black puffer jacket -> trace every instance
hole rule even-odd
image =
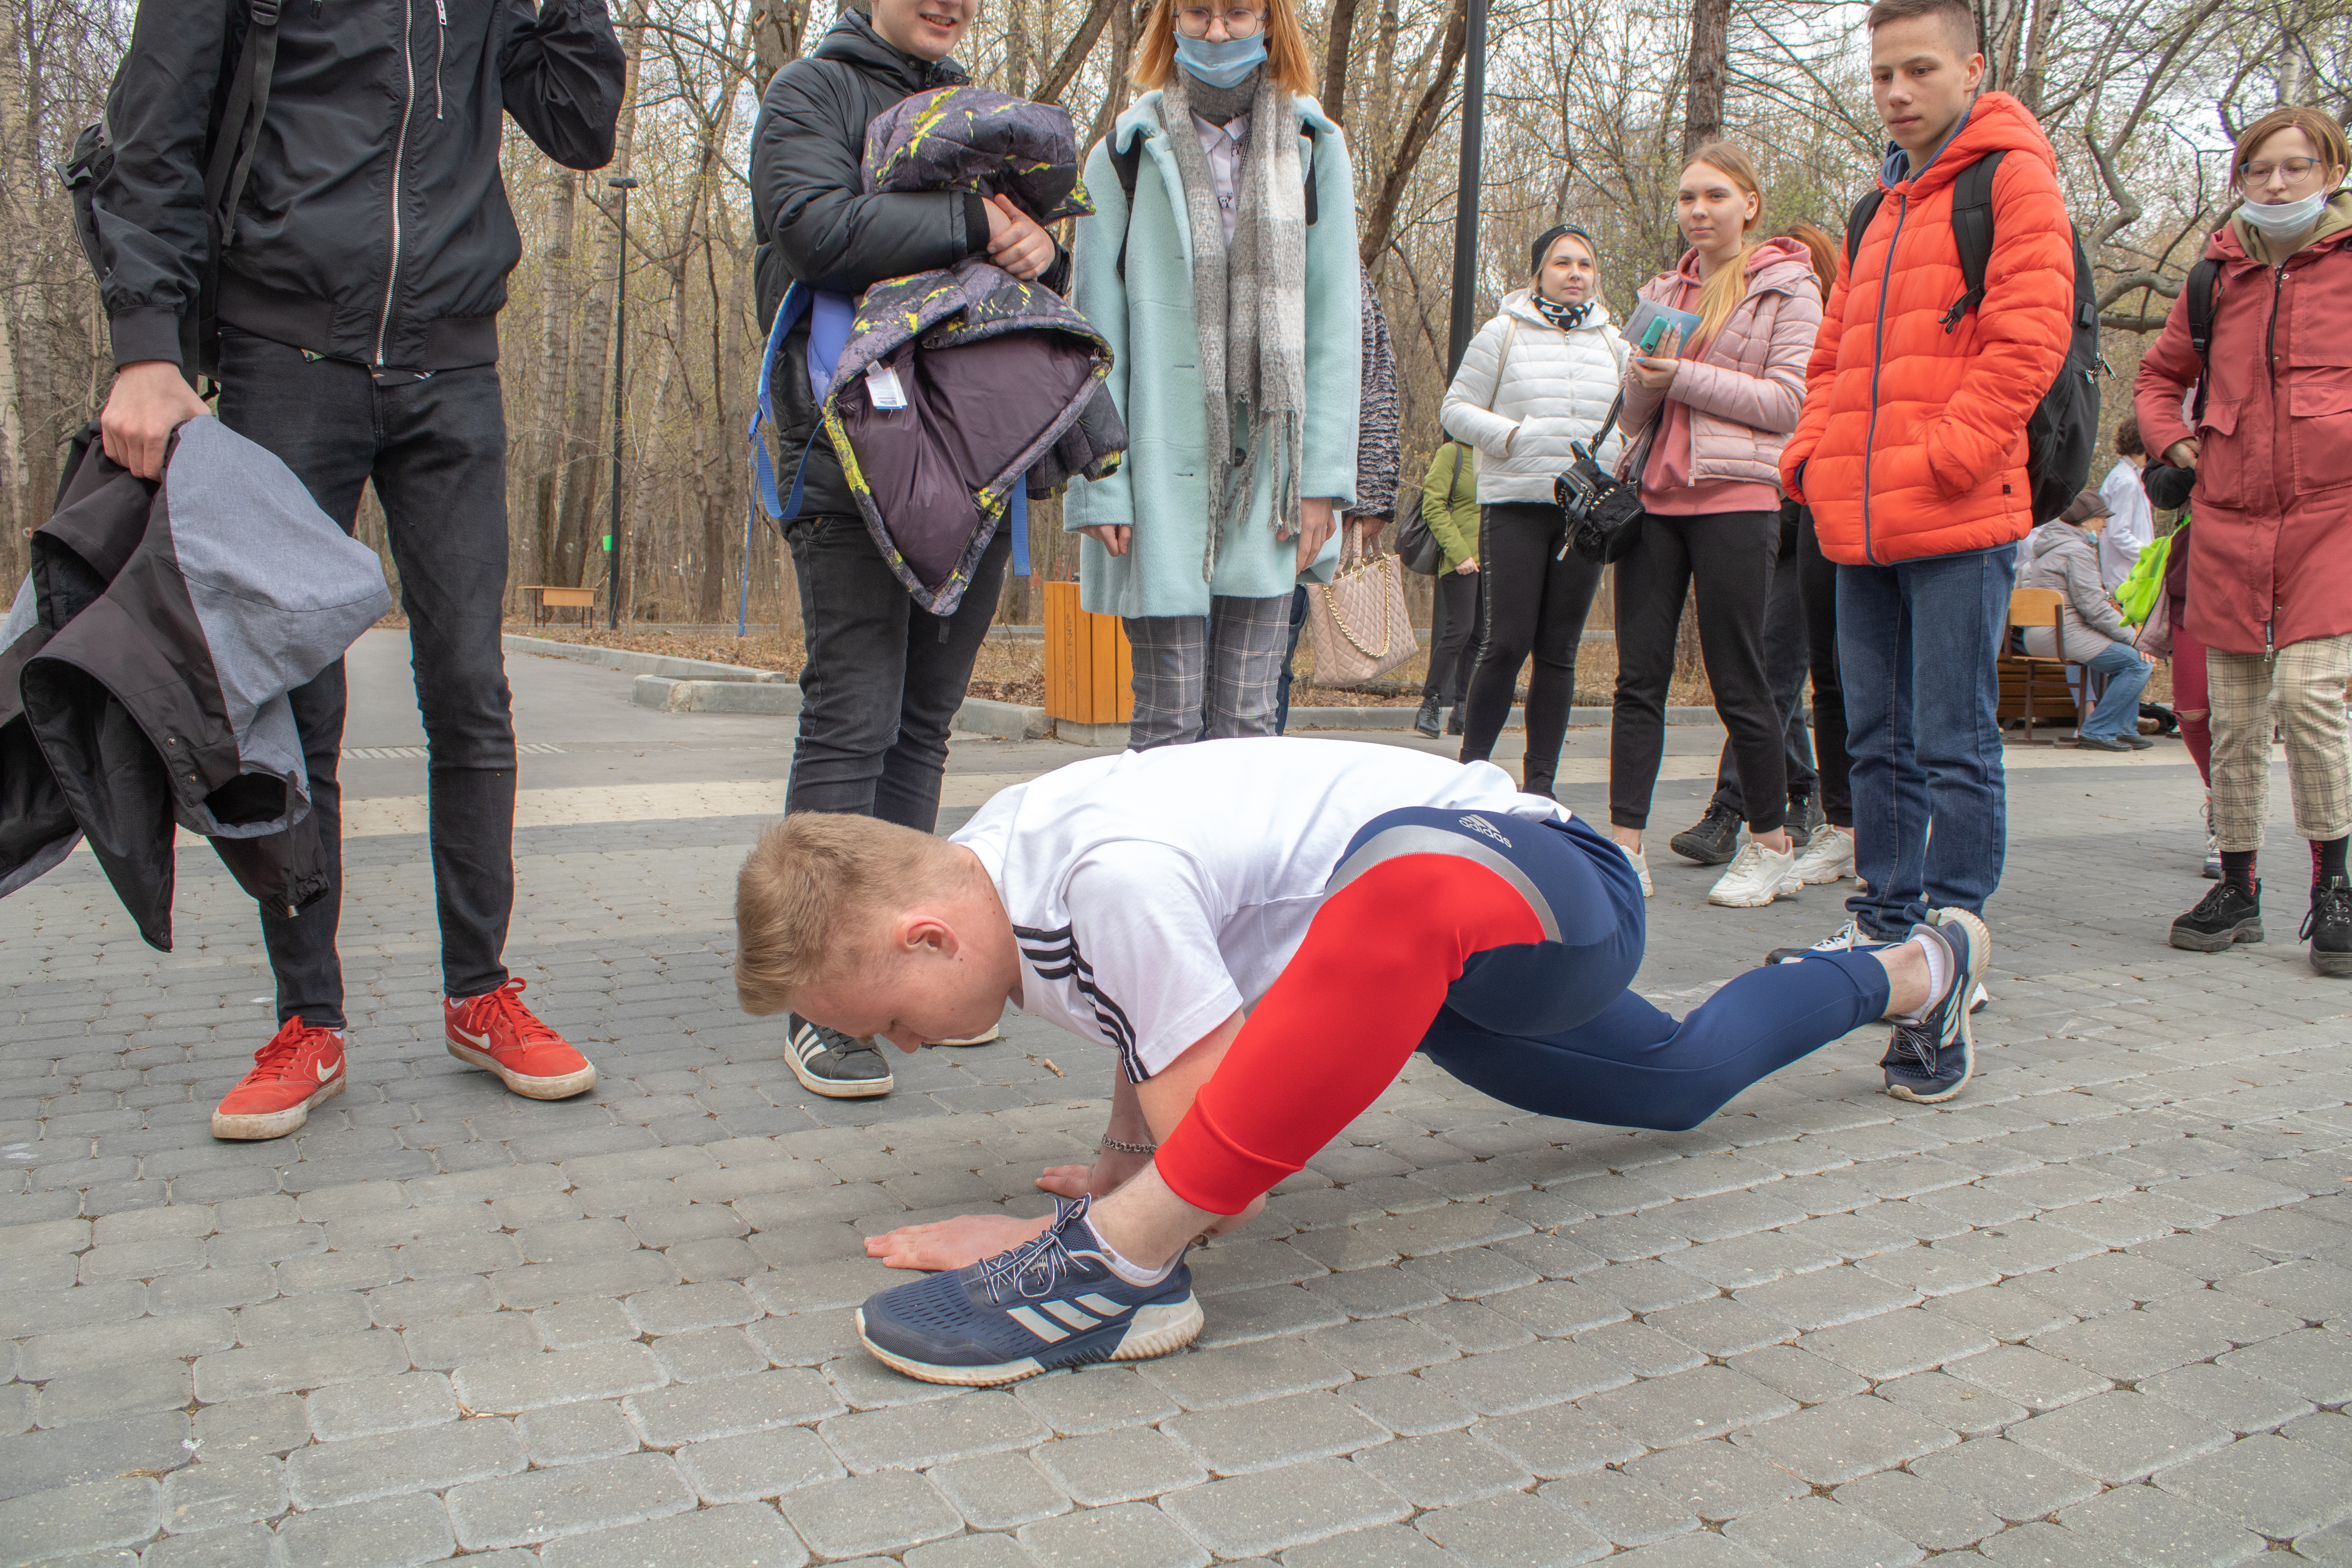
[[[961,191],[863,193],[863,158],[866,129],[875,117],[908,96],[970,79],[952,59],[929,63],[895,48],[878,35],[865,14],[846,9],[809,57],[786,64],[769,83],[754,132],[751,167],[759,310],[764,328],[793,282],[852,295],[886,279],[951,267],[967,257],[985,256],[989,228],[982,200]],[[808,445],[817,415],[804,367],[807,329],[804,323],[781,346],[772,391],[777,417],[776,453],[785,481],[807,447],[803,514],[858,515],[859,510],[826,441]],[[1058,293],[1066,289],[1067,256],[1060,253],[1041,281]]]
[[[503,115],[509,114],[550,157],[572,168],[597,169],[611,159],[625,63],[602,0],[338,0],[331,5],[286,0],[262,133],[220,268],[219,318],[247,331],[336,359],[406,368],[444,369],[496,361],[496,321],[520,245],[499,170]],[[181,360],[179,318],[194,310],[207,237],[203,195],[205,141],[221,116],[249,14],[247,0],[142,0],[133,37],[107,100],[105,134],[113,156],[94,189],[100,281],[118,361]]]

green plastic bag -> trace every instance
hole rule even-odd
[[[2161,591],[2172,536],[2168,534],[2157,538],[2141,550],[2133,570],[2116,588],[2116,595],[2125,623],[2135,626],[2143,625],[2153,609],[2157,596]]]

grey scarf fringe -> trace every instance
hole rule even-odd
[[[1210,515],[1202,567],[1203,581],[1211,581],[1226,529],[1247,521],[1259,462],[1273,463],[1272,521],[1278,538],[1298,526],[1298,474],[1303,461],[1305,217],[1297,117],[1289,96],[1258,70],[1242,165],[1236,229],[1230,250],[1225,243],[1212,171],[1193,122],[1190,79],[1181,67],[1171,71],[1163,92],[1163,121],[1183,184],[1192,253],[1193,300],[1206,423]],[[1245,443],[1236,454],[1231,444],[1237,411],[1246,426]]]

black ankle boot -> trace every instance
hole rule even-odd
[[[1412,728],[1416,733],[1428,738],[1436,738],[1440,732],[1441,700],[1437,695],[1432,694],[1424,697],[1413,722]]]
[[[1457,703],[1453,707],[1447,722],[1446,732],[1450,735],[1458,737],[1465,734],[1463,705]]]
[[[2234,881],[2224,879],[2210,891],[2193,910],[2174,921],[2170,932],[2170,945],[2184,950],[2212,952],[2222,952],[2238,942],[2262,942],[2264,939],[2259,902],[2260,881],[2250,895]]]
[[[2352,881],[2339,875],[2314,885],[2310,908],[2299,934],[2310,943],[2308,957],[2312,969],[2322,975],[2352,975]]]

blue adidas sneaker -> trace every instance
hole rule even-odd
[[[874,1295],[859,1309],[856,1320],[859,1339],[879,1361],[908,1376],[937,1384],[986,1387],[1013,1383],[1055,1369],[1097,1362],[1148,1360],[1178,1350],[1197,1337],[1204,1320],[1181,1257],[1155,1284],[1131,1285],[1112,1269],[1087,1217],[1090,1197],[1057,1203],[1055,1222],[1042,1235],[1018,1247],[956,1271],[940,1273]]]
[[[1975,992],[1991,956],[1990,932],[1979,917],[1962,909],[1946,908],[1932,911],[1927,921],[1914,929],[1944,945],[1952,983],[1944,996],[1915,1023],[1895,1023],[1882,1066],[1889,1096],[1921,1103],[1940,1103],[1959,1094],[1973,1072],[1972,1009],[1964,1004]]]

